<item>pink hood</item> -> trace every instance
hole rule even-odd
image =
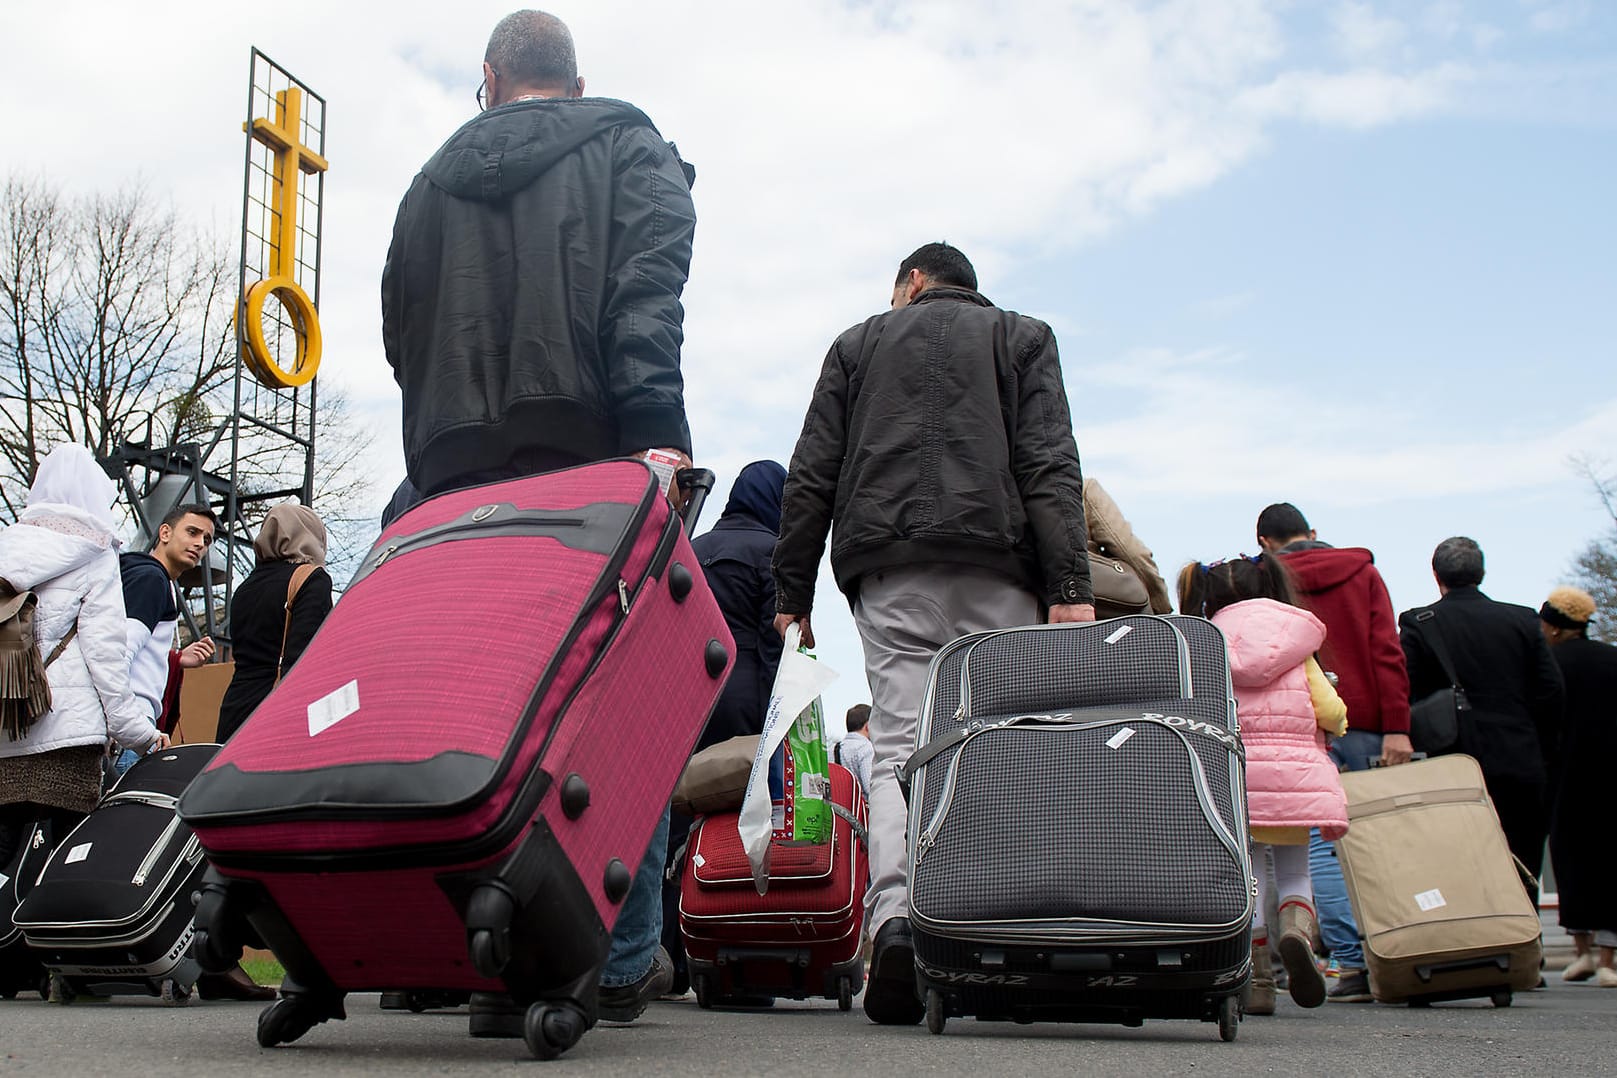
[[[1232,605],[1219,612],[1212,620],[1223,632],[1228,642],[1232,677],[1237,688],[1260,688],[1269,684],[1316,652],[1326,639],[1326,627],[1314,614],[1300,608],[1269,599],[1253,599]]]
[[[1340,838],[1347,830],[1346,805],[1337,770],[1327,753],[1325,739],[1315,717],[1304,664],[1325,640],[1325,626],[1312,613],[1267,598],[1240,602],[1218,612],[1211,620],[1226,636],[1243,742],[1247,751],[1247,780],[1250,824],[1255,827],[1294,828],[1318,827],[1326,840]]]

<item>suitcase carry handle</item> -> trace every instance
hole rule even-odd
[[[1486,969],[1495,969],[1508,975],[1511,965],[1509,953],[1447,963],[1415,966],[1416,975],[1424,983],[1430,983],[1434,975]]]
[[[681,515],[688,534],[693,533],[706,500],[713,489],[716,481],[715,473],[711,469],[701,468],[680,469],[676,474],[675,481],[685,494],[684,506]]]

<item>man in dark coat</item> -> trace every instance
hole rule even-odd
[[[559,18],[523,9],[496,24],[485,53],[478,102],[486,108],[452,135],[416,176],[399,208],[381,283],[384,351],[402,391],[404,447],[408,480],[423,496],[661,448],[689,468],[691,447],[680,370],[683,312],[680,299],[688,274],[695,223],[690,170],[640,110],[622,101],[585,97],[571,33]],[[670,984],[671,972],[658,953],[667,829],[666,811],[619,912],[598,1000],[601,1018],[630,1022]],[[474,1036],[522,1036],[522,1009],[506,1000],[476,995],[470,1028]]]
[[[1479,590],[1484,573],[1483,553],[1473,539],[1455,536],[1440,543],[1431,564],[1441,596],[1437,603],[1400,614],[1401,641],[1409,674],[1412,701],[1451,685],[1431,642],[1439,633],[1471,708],[1461,714],[1459,750],[1478,759],[1510,848],[1536,878],[1541,871],[1548,826],[1547,795],[1560,735],[1564,692],[1561,674],[1540,630],[1536,613],[1527,607],[1493,601]]]
[[[1540,610],[1541,628],[1566,682],[1566,714],[1551,824],[1550,848],[1559,898],[1559,921],[1573,937],[1576,956],[1561,976],[1568,981],[1595,979],[1601,987],[1617,987],[1614,959],[1617,950],[1617,868],[1611,855],[1608,784],[1613,761],[1617,759],[1617,647],[1588,638],[1588,627],[1597,607],[1589,593],[1565,587],[1554,589]]]
[[[483,66],[485,111],[465,123],[422,168],[400,204],[382,279],[383,344],[402,392],[404,446],[408,478],[425,494],[661,448],[688,459],[691,449],[680,368],[683,310],[680,300],[691,258],[695,219],[687,168],[642,111],[622,101],[584,97],[571,35],[562,21],[541,11],[519,11],[500,21],[491,35]]]
[[[746,465],[736,478],[723,514],[709,531],[691,541],[706,578],[735,641],[736,664],[696,748],[700,750],[738,736],[760,734],[784,644],[774,627],[775,589],[770,563],[777,537],[786,469],[776,461],[762,460]],[[690,988],[682,939],[678,923],[679,879],[676,873],[664,883],[663,945],[674,962],[673,993],[682,994]],[[670,869],[678,859],[693,821],[680,812],[672,813],[668,843]]]
[[[975,271],[962,251],[932,242],[901,262],[889,310],[845,331],[826,357],[790,466],[774,563],[779,631],[799,623],[805,645],[814,646],[810,618],[821,555],[833,526],[831,562],[837,584],[848,598],[864,647],[875,734],[869,810],[871,880],[865,907],[874,945],[863,1009],[877,1024],[916,1024],[925,1014],[915,990],[913,943],[907,913],[904,801],[894,769],[913,751],[918,712],[931,659],[945,643],[968,632],[1038,622],[1093,621],[1095,612],[1087,557],[1081,471],[1054,334],[1042,321],[996,307],[978,291]]]

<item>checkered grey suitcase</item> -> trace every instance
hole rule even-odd
[[[920,717],[917,750],[909,762],[909,898],[920,988],[934,1033],[957,1014],[987,1019],[1141,1023],[1146,1017],[1216,1020],[1225,1039],[1233,1039],[1250,970],[1249,938],[1254,889],[1247,846],[1243,759],[1222,635],[1199,618],[1132,616],[1098,623],[1029,627],[975,634],[949,644],[934,661]]]

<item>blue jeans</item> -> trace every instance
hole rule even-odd
[[[622,905],[613,932],[608,959],[599,982],[602,988],[614,988],[635,983],[648,972],[660,941],[663,917],[662,886],[666,860],[670,820],[669,808],[665,806],[629,892]]]
[[[1364,969],[1364,959],[1359,933],[1334,845],[1324,841],[1316,828],[1310,837],[1310,871],[1322,941],[1342,969]],[[1351,770],[1365,770],[1368,757],[1380,756],[1382,735],[1369,731],[1349,729],[1343,736],[1334,740],[1329,751],[1339,766]]]

